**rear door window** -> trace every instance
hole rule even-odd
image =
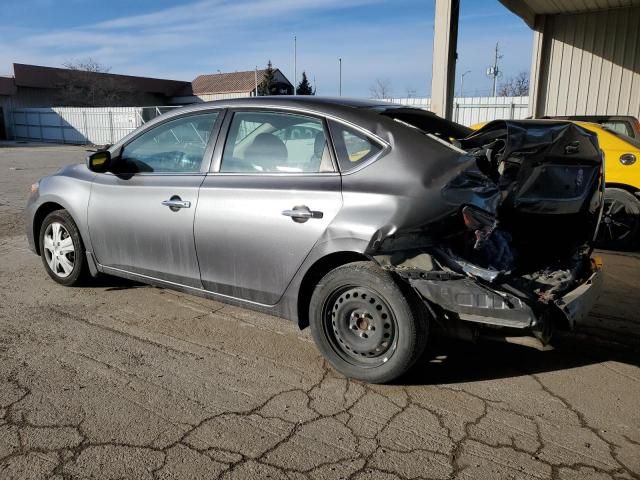
[[[321,119],[302,115],[279,112],[241,112],[234,113],[225,145],[220,172],[225,173],[313,173],[330,172],[334,170],[323,122]]]

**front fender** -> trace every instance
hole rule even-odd
[[[63,175],[55,175],[43,178],[40,182],[38,192],[30,196],[25,211],[27,235],[29,246],[34,252],[38,251],[38,239],[36,233],[40,229],[36,222],[41,221],[40,210],[58,205],[69,213],[75,221],[86,249],[89,253],[93,251],[87,224],[87,214],[92,181]]]

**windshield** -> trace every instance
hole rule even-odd
[[[609,133],[630,144],[636,148],[640,149],[640,140],[636,139],[633,138],[627,135],[623,134],[608,127],[604,126],[602,126],[603,129]]]

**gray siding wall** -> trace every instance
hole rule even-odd
[[[0,107],[2,110],[3,120],[4,128],[4,132],[0,132],[0,137],[4,136],[4,137],[8,139],[12,138],[13,133],[11,129],[12,120],[11,119],[11,112],[13,108],[13,102],[11,96],[6,96],[0,95]]]
[[[541,17],[536,20],[536,32],[534,36],[534,64],[532,71],[533,89],[533,106],[536,115],[612,114],[640,116],[640,7],[607,10],[595,13],[569,14]]]
[[[69,99],[62,98],[59,89],[49,89],[31,88],[18,86],[17,92],[12,97],[14,108],[38,108],[60,106],[67,106]],[[144,106],[155,106],[167,104],[167,99],[164,95],[138,91],[134,91],[127,94],[124,94],[119,106],[133,106],[137,107]]]

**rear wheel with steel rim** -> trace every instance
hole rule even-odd
[[[409,369],[420,356],[426,344],[427,322],[423,310],[418,304],[411,291],[402,288],[390,273],[383,270],[371,262],[357,262],[340,267],[328,273],[315,289],[310,306],[310,324],[313,337],[320,350],[331,364],[344,375],[374,383],[385,383],[395,380]]]
[[[638,234],[640,230],[640,201],[632,194],[622,189],[610,188],[605,189],[604,209],[599,228],[597,239],[597,243],[598,247],[603,248],[625,250],[629,250],[637,248],[638,244]]]
[[[396,341],[397,324],[389,306],[381,295],[367,287],[345,286],[334,291],[325,304],[323,310],[325,333],[335,352],[341,356],[346,361],[355,365],[370,367],[384,363],[393,352],[396,346]]]
[[[46,216],[41,226],[39,242],[41,256],[48,274],[57,282],[64,285],[75,285],[82,279],[86,263],[84,249],[78,229],[70,215],[64,210],[57,210]]]

